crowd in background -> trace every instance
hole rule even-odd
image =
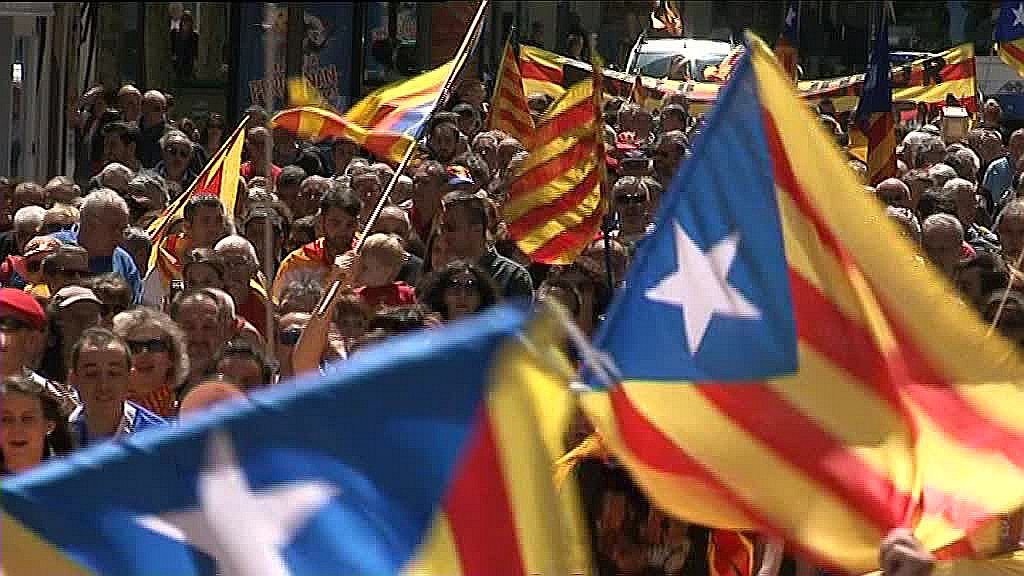
[[[339,280],[342,288],[327,316],[312,366],[346,358],[395,335],[457,321],[505,299],[558,300],[587,335],[595,332],[639,245],[652,230],[658,203],[703,125],[680,94],[669,94],[655,111],[615,97],[603,107],[611,213],[602,232],[571,266],[532,264],[509,235],[501,210],[510,186],[529,152],[522,142],[487,128],[486,86],[476,80],[463,81],[449,104],[430,119],[415,159],[397,181],[375,224],[362,239],[361,231],[394,175],[394,168],[344,138],[314,145],[270,124],[267,112],[255,106],[246,111],[245,150],[234,207],[226,208],[220,196],[194,195],[156,247],[146,230],[192,184],[232,130],[217,113],[196,121],[174,108],[172,95],[127,85],[111,93],[98,86],[85,93],[71,116],[76,133],[76,172],[41,182],[0,180],[0,371],[3,375],[0,438],[3,473],[15,473],[99,440],[121,437],[219,401],[283,382],[307,369],[311,361],[293,354],[328,287]],[[1024,235],[1024,199],[1018,199],[1024,167],[1024,130],[1006,133],[997,102],[988,101],[978,124],[961,139],[951,139],[927,113],[901,138],[897,176],[864,189],[878,197],[920,250],[910,267],[932,262],[959,288],[963,303],[991,321],[999,311],[999,330],[1017,342],[1024,342],[1024,292],[1019,291]],[[594,456],[582,482],[601,574],[706,574],[706,530],[661,516],[614,465]],[[846,122],[826,101],[816,106],[823,125],[845,144]],[[552,101],[536,93],[528,98],[536,118]],[[866,166],[851,156],[850,166],[865,179]]]

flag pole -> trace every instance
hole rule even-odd
[[[268,117],[273,116],[274,102],[273,86],[274,66],[276,60],[274,30],[275,17],[273,5],[269,3],[264,3],[264,96]],[[263,239],[264,249],[264,273],[269,283],[267,296],[264,300],[264,308],[266,332],[265,337],[265,352],[270,359],[276,358],[276,333],[275,310],[272,298],[274,278],[269,277],[273,242],[270,237],[272,224],[269,216]],[[272,175],[273,147],[269,142],[265,147],[267,165],[270,172],[267,179],[267,191],[273,193],[277,189]],[[294,11],[288,10],[289,16],[294,16]]]
[[[602,75],[603,63],[597,51],[595,37],[592,33],[588,39],[591,57],[593,92],[593,103],[598,133],[596,138],[598,167],[601,191],[601,199],[605,213],[601,224],[607,287],[609,291],[609,298],[614,292],[615,281],[612,266],[611,241],[610,236],[613,224],[611,206],[611,200],[607,186],[607,171],[604,135],[603,100],[603,79]]]
[[[439,97],[423,121],[423,126],[428,127],[436,111],[445,104],[450,94],[452,87],[468,60],[471,45],[476,43],[483,17],[491,0],[482,0],[454,59],[454,64],[442,87]],[[356,254],[360,253],[365,241],[383,209],[387,204],[399,178],[407,167],[418,146],[418,137],[410,142],[384,191],[364,225],[354,250]],[[341,287],[342,279],[336,279],[321,300],[315,311],[316,316],[325,315]]]

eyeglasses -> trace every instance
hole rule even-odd
[[[291,328],[289,329],[278,331],[278,340],[281,345],[292,346],[296,345],[300,338],[303,330],[299,328]]]
[[[191,150],[189,147],[181,146],[168,146],[164,148],[165,152],[171,155],[176,155],[181,158],[188,158],[191,154]]]
[[[645,203],[647,199],[643,194],[624,194],[616,197],[616,203],[624,205],[637,205]]]
[[[161,338],[155,338],[147,340],[128,340],[126,341],[132,354],[169,352],[169,346],[167,342]]]
[[[0,332],[15,332],[27,330],[31,327],[29,324],[15,317],[8,316],[6,317],[0,318]]]

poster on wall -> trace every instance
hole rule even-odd
[[[264,24],[264,5],[260,3],[241,3],[240,8],[240,61],[236,75],[237,104],[239,114],[251,105],[258,105],[268,109],[279,110],[286,105],[286,83],[285,72],[288,13],[285,3],[273,7],[273,23]],[[350,54],[353,30],[353,5],[346,2],[304,3],[303,73],[330,105],[339,110],[345,110],[351,103],[350,87],[352,70]],[[275,58],[273,74],[272,106],[268,105],[264,70],[265,52],[265,37],[268,33],[273,35]]]

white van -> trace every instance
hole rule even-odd
[[[729,53],[734,47],[727,42],[712,40],[685,38],[648,38],[630,56],[627,65],[626,72],[630,74],[639,74],[650,77],[663,78],[668,76],[670,64],[675,56],[680,55],[684,58],[687,77],[699,82],[705,81],[703,74],[705,69],[710,66],[717,66]]]

